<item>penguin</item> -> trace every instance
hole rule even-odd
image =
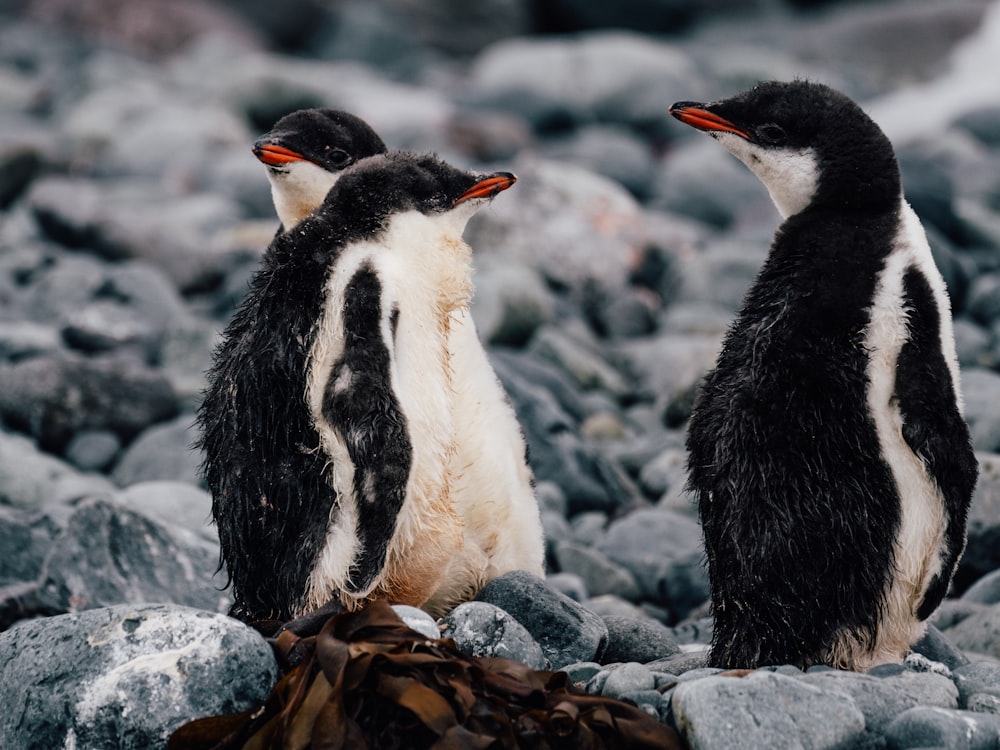
[[[280,232],[291,229],[320,204],[341,173],[360,159],[387,152],[384,142],[365,121],[350,113],[327,108],[316,108],[295,111],[279,119],[270,131],[259,138],[253,145],[252,152],[266,166],[274,205],[281,224]]]
[[[963,410],[948,294],[918,218],[905,200],[892,145],[877,125],[848,97],[816,82],[766,82],[736,96],[712,103],[678,102],[668,110],[677,120],[707,133],[736,156],[764,183],[782,218],[766,260],[723,341],[717,361],[700,386],[687,431],[689,486],[696,496],[703,530],[715,624],[709,659],[711,666],[744,668],[791,663],[804,668],[817,663],[858,671],[902,660],[945,595],[965,545],[968,507],[979,472]]]
[[[437,617],[474,595],[485,581],[516,568],[543,575],[542,531],[525,441],[511,406],[481,346],[471,318],[471,251],[461,234],[474,212],[516,181],[511,173],[472,174],[430,157],[392,151],[363,159],[342,172],[319,206],[289,230],[276,235],[216,351],[198,416],[204,475],[211,492],[224,565],[234,588],[232,615],[244,620],[293,619],[332,602],[350,611],[377,597],[421,607]]]

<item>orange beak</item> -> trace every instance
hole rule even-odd
[[[278,166],[296,161],[306,161],[306,159],[298,153],[291,150],[275,144],[263,144],[259,143],[254,145],[253,150],[254,155],[262,162],[269,166]]]
[[[709,111],[694,103],[680,102],[673,105],[668,111],[671,115],[685,124],[703,131],[727,132],[735,134],[750,141],[750,134],[727,120]]]
[[[475,184],[452,203],[453,207],[465,201],[476,198],[491,198],[514,184],[517,180],[516,176],[510,173],[502,172],[488,176]]]

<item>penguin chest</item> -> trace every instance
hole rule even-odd
[[[448,339],[454,310],[468,304],[468,263],[447,240],[430,232],[420,216],[395,218],[382,238],[347,246],[331,268],[312,353],[306,397],[329,462],[329,477],[338,497],[336,513],[331,517],[325,548],[311,578],[314,599],[321,603],[335,590],[356,601],[378,593],[398,601],[419,604],[429,594],[455,548],[461,545],[461,527],[450,501],[450,458],[455,448],[451,403],[453,395]]]
[[[912,338],[920,333],[906,293],[905,280],[908,275],[919,275],[933,290],[938,313],[943,320],[949,313],[942,279],[934,266],[922,232],[916,233],[901,232],[879,275],[864,341],[869,354],[867,403],[871,420],[876,430],[882,456],[892,472],[899,504],[899,526],[894,543],[895,571],[887,590],[884,629],[897,634],[903,643],[898,647],[905,650],[915,622],[915,612],[931,580],[942,573],[947,516],[942,492],[921,456],[916,453],[905,437],[907,417],[902,408],[899,395],[902,388],[913,387],[899,379],[912,376],[900,369],[901,354]],[[952,352],[944,351],[944,358],[955,370],[957,383],[957,363]],[[942,350],[949,349],[948,327],[940,332]],[[907,229],[905,209],[903,229]]]

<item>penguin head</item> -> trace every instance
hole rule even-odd
[[[900,195],[899,174],[891,144],[876,124],[848,97],[824,85],[806,81],[763,83],[731,98],[705,104],[685,101],[671,105],[670,114],[682,122],[711,135],[749,167],[765,185],[780,213],[786,218],[810,207],[841,209],[849,207],[878,209],[898,202]]]
[[[353,115],[333,109],[321,108],[300,110],[281,118],[269,132],[258,139],[253,147],[253,154],[266,165],[276,211],[286,232],[322,202],[343,171],[362,159],[386,151],[385,144],[366,122]]]
[[[440,224],[446,233],[460,236],[467,223],[477,210],[516,182],[516,176],[508,172],[481,173],[468,171],[451,166],[432,155],[421,155],[400,151],[395,151],[365,159],[344,173],[326,197],[324,206],[344,216],[365,217],[370,223],[370,232],[383,225],[391,215],[411,211],[418,212]]]

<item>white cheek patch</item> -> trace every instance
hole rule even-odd
[[[327,194],[340,176],[339,172],[330,172],[311,162],[302,160],[288,163],[280,173],[268,169],[268,178],[271,184],[272,199],[278,216],[286,232],[296,225],[323,202]]]
[[[712,132],[712,136],[751,169],[766,187],[782,218],[787,218],[803,210],[808,206],[816,192],[819,180],[818,160],[813,149],[786,149],[764,148],[734,134],[723,132]]]

